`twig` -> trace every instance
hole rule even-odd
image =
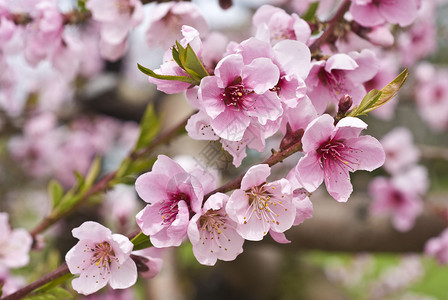
[[[313,43],[309,48],[312,53],[322,46],[334,33],[334,30],[337,24],[347,11],[349,9],[351,2],[350,0],[345,0],[341,5],[335,14],[332,18],[328,23],[328,26],[321,36],[316,40]]]
[[[9,295],[2,298],[2,300],[18,300],[20,299],[34,290],[54,280],[67,274],[69,274],[69,270],[67,265],[64,262],[59,268],[52,272],[42,277],[28,285],[20,289],[14,293]]]
[[[302,146],[301,141],[297,141],[297,142],[293,144],[286,149],[280,152],[276,152],[263,162],[262,164],[268,164],[270,167],[282,161],[286,158],[295,153],[302,150]],[[204,196],[204,201],[214,194],[218,192],[224,193],[238,188],[240,187],[243,176],[244,177],[245,173],[244,173],[220,187],[209,193]]]
[[[75,211],[87,201],[89,197],[103,191],[107,190],[111,181],[116,177],[117,170],[106,175],[99,181],[92,186],[85,194],[79,202],[75,204],[72,208],[65,212],[61,214],[54,216],[49,216],[43,219],[30,233],[35,241],[37,235],[41,233],[63,218],[71,214]],[[137,152],[132,152],[129,156],[131,160],[136,160],[146,155],[152,151],[158,146],[168,141],[177,135],[185,126],[190,116],[189,116],[183,120],[170,130],[154,139],[150,145],[143,149]]]

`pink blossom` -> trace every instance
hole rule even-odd
[[[146,279],[154,278],[160,271],[162,267],[163,263],[163,258],[164,248],[149,247],[138,251],[133,251],[131,255],[133,256],[135,260],[141,263],[139,266],[139,272],[142,277]]]
[[[292,201],[293,199],[292,189],[289,183],[286,179],[282,179],[272,182],[266,182],[267,177],[270,175],[270,167],[264,164],[251,167],[244,176],[241,183],[241,188],[234,191],[227,202],[226,209],[229,217],[237,223],[237,231],[244,239],[256,241],[261,240],[270,230],[281,233],[287,230],[293,225],[296,214],[296,210]]]
[[[178,2],[170,1],[172,2],[158,4],[152,14],[150,23],[146,33],[147,44],[151,46],[160,45],[165,48],[173,45],[175,41],[181,39],[180,32],[181,28],[184,24],[196,28],[200,33],[205,34],[208,30],[208,25],[204,18],[199,11],[198,7],[194,4],[189,2]]]
[[[347,54],[340,53],[332,56],[327,61],[318,61],[313,63],[309,76],[306,80],[306,84],[308,88],[308,95],[315,106],[318,113],[324,113],[328,103],[338,104],[340,97],[345,94],[352,96],[353,101],[353,105],[358,105],[366,93],[363,83],[373,78],[379,69],[379,63],[374,52],[366,49],[359,52],[354,51]]]
[[[86,295],[94,293],[109,283],[113,289],[125,289],[135,284],[137,277],[137,269],[136,265],[130,256],[133,246],[127,237],[119,234],[114,234],[107,228],[95,222],[88,221],[83,223],[82,225],[72,230],[73,237],[80,239],[78,243],[68,251],[65,257],[66,262],[69,269],[72,274],[79,274],[80,276],[72,280],[72,287],[79,293]]]
[[[250,64],[254,59],[263,57],[270,59],[278,68],[280,72],[280,77],[276,85],[271,90],[275,91],[282,102],[283,107],[295,107],[306,94],[306,88],[304,80],[307,77],[311,67],[311,54],[309,48],[302,42],[290,40],[282,40],[272,46],[267,42],[254,38],[249,38],[235,47],[233,51],[238,54],[242,55],[245,64]]]
[[[306,190],[313,191],[324,181],[329,194],[339,202],[343,202],[347,201],[353,189],[350,182],[349,171],[353,172],[357,170],[366,170],[371,171],[379,167],[384,163],[385,155],[381,145],[376,139],[370,136],[359,136],[360,132],[368,126],[360,119],[349,117],[343,118],[335,127],[333,117],[325,114],[316,119],[308,125],[302,138],[303,149],[305,156],[301,158],[296,168],[297,175]]]
[[[426,191],[428,186],[428,177],[426,169],[420,166],[416,166],[411,169],[394,177],[390,180],[383,177],[377,177],[369,184],[369,193],[373,200],[370,208],[371,214],[379,215],[390,214],[392,217],[392,221],[395,228],[400,231],[407,231],[411,229],[414,224],[416,218],[420,215],[423,210],[423,206],[422,197]]]
[[[448,264],[448,229],[445,229],[438,237],[434,237],[428,240],[425,245],[424,250],[425,254],[429,256],[434,257],[439,263],[444,265]]]
[[[63,17],[55,2],[51,1],[40,1],[36,6],[32,13],[33,22],[26,26],[26,46],[24,50],[25,58],[30,65],[35,66],[42,60],[47,58],[61,42],[61,40],[63,29]]]
[[[431,64],[420,64],[416,71],[417,79],[417,83],[415,91],[415,98],[420,116],[426,121],[431,128],[440,131],[448,128],[448,86],[446,83],[448,79],[448,68],[441,68],[436,70]]]
[[[437,16],[437,4],[433,1],[422,1],[422,5],[418,13],[417,19],[408,30],[401,33],[398,39],[398,48],[402,59],[402,63],[406,66],[411,66],[421,59],[433,53],[437,50],[437,26],[436,22]]]
[[[215,71],[215,76],[208,76],[202,79],[198,93],[198,97],[206,113],[211,119],[210,124],[216,134],[222,138],[232,141],[238,141],[242,139],[246,130],[252,121],[261,125],[266,125],[268,120],[274,121],[280,117],[283,111],[279,100],[275,92],[270,91],[277,83],[279,79],[279,71],[276,65],[269,59],[264,57],[255,59],[249,64],[245,64],[241,55],[237,54],[233,54],[225,57],[219,62]]]
[[[135,185],[136,191],[143,200],[149,204],[141,211],[136,216],[137,222],[143,233],[150,236],[150,240],[154,246],[159,247],[179,246],[187,234],[187,229],[191,213],[197,213],[200,211],[204,193],[203,187],[201,183],[201,178],[197,178],[184,170],[181,166],[166,156],[160,154],[157,160],[154,164],[151,172],[144,173],[137,178]]]
[[[352,15],[354,20],[363,26],[368,27],[379,25],[381,25],[387,22],[393,24],[398,24],[403,27],[410,25],[416,18],[418,10],[418,0],[352,0],[352,3],[350,7],[350,12]]]
[[[26,283],[25,278],[15,276],[11,274],[10,273],[8,269],[0,264],[0,285],[3,297],[7,296],[15,292],[19,289],[26,285]]]
[[[119,225],[118,229],[119,228],[127,228],[126,225],[133,219],[139,208],[137,198],[137,196],[133,187],[129,185],[117,184],[114,188],[106,193],[105,201],[102,203],[102,207],[101,212],[105,219],[109,221],[107,223]]]
[[[299,42],[307,43],[311,35],[311,30],[307,22],[300,18],[297,14],[293,13],[292,15],[287,14],[283,9],[269,5],[263,5],[257,9],[253,17],[253,23],[257,28],[257,32],[255,36],[256,37],[269,42],[273,45],[280,41],[287,39],[301,41]]]
[[[371,28],[373,29],[368,33],[366,35],[370,42],[381,47],[391,47],[394,43],[395,40],[393,35],[390,30],[387,26],[376,26]]]
[[[8,221],[9,217],[7,213],[0,212],[0,267],[13,268],[23,267],[28,264],[29,260],[29,252],[31,248],[33,240],[29,233],[24,229],[15,229],[11,230]]]
[[[216,193],[211,196],[204,204],[202,211],[193,216],[189,224],[188,231],[188,237],[193,246],[193,252],[196,258],[201,264],[208,265],[214,265],[218,259],[226,261],[234,260],[243,250],[242,246],[245,240],[236,232],[237,224],[226,214],[225,207],[229,197],[221,193]]]
[[[412,132],[408,129],[403,127],[397,127],[386,135],[380,141],[383,147],[386,154],[386,159],[383,167],[391,174],[395,174],[414,164],[419,160],[420,156],[420,152],[413,142]]]
[[[101,38],[103,42],[109,45],[120,45],[125,41],[131,29],[137,26],[143,20],[143,8],[140,0],[112,0],[108,1],[96,0],[90,0],[86,3],[86,7],[92,12],[92,18],[101,24]]]

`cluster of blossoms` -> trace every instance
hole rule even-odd
[[[392,217],[394,227],[398,230],[403,231],[409,231],[413,226],[417,217],[423,212],[423,197],[428,189],[429,184],[427,171],[425,167],[417,164],[420,157],[420,151],[413,143],[412,133],[404,127],[399,127],[385,135],[381,141],[386,154],[386,159],[383,167],[391,175],[391,179],[383,176],[374,178],[369,185],[369,192],[373,201],[370,207],[371,214],[377,215],[390,214]],[[403,153],[403,147],[408,150]]]
[[[338,202],[347,202],[353,191],[349,173],[361,170],[373,171],[383,165],[392,178],[376,177],[368,188],[373,198],[371,213],[392,213],[394,227],[401,231],[409,230],[423,209],[422,198],[428,188],[427,171],[417,164],[419,153],[406,129],[396,129],[381,141],[361,133],[368,125],[357,117],[374,109],[374,115],[384,119],[393,118],[395,104],[387,101],[395,95],[404,80],[390,85],[403,65],[409,67],[436,49],[434,43],[427,42],[436,34],[434,24],[427,20],[436,13],[436,4],[431,0],[345,0],[328,24],[329,36],[316,34],[321,23],[300,17],[313,1],[295,1],[293,14],[272,5],[263,5],[255,11],[252,20],[254,35],[240,42],[230,41],[218,32],[208,32],[209,27],[196,5],[188,2],[168,2],[153,7],[145,36],[148,45],[173,46],[164,53],[162,65],[153,71],[140,66],[159,90],[167,94],[184,93],[187,101],[197,111],[189,119],[185,128],[189,136],[195,140],[218,141],[231,156],[234,167],[242,166],[248,148],[260,152],[265,151],[267,138],[283,135],[280,146],[267,161],[252,166],[228,188],[220,185],[217,176],[200,167],[183,165],[165,155],[158,156],[150,171],[142,174],[135,180],[135,190],[146,205],[136,216],[136,223],[153,247],[135,251],[135,246],[127,236],[115,233],[98,223],[89,221],[72,230],[73,236],[80,241],[65,255],[68,270],[76,276],[71,285],[78,293],[89,295],[109,284],[112,289],[126,289],[136,283],[139,271],[144,278],[155,277],[161,268],[163,249],[179,246],[188,239],[193,247],[193,254],[202,265],[215,265],[217,260],[232,261],[243,252],[244,240],[261,241],[268,233],[278,243],[288,243],[286,231],[312,217],[313,209],[310,195],[324,183],[327,193]],[[117,61],[129,51],[131,32],[144,23],[145,7],[140,0],[84,0],[81,9],[64,11],[55,0],[25,1],[15,5],[10,1],[0,0],[0,64],[11,76],[0,75],[0,106],[9,117],[21,115],[30,103],[23,90],[38,95],[37,114],[28,120],[21,135],[10,139],[9,152],[36,178],[57,178],[66,188],[74,184],[74,172],[86,173],[96,155],[106,156],[113,146],[126,153],[135,144],[138,129],[134,124],[124,125],[109,119],[77,120],[69,126],[59,126],[55,113],[71,105],[70,85],[77,77],[94,78],[104,66],[104,60]],[[417,104],[423,118],[439,130],[448,127],[448,93],[445,73],[422,64],[417,84]],[[109,193],[111,214],[117,217],[121,231],[135,209],[127,188],[117,187]],[[7,234],[0,236],[0,265],[12,261],[8,236],[17,234],[6,226],[5,215],[0,214],[0,225]],[[295,152],[302,153],[284,177],[270,179],[272,166]],[[17,62],[43,72],[45,76],[32,76],[19,87],[12,66]],[[28,245],[15,253],[17,267],[27,264],[22,254],[31,248],[31,238],[21,235],[12,240]],[[427,252],[438,257],[446,256],[443,237],[429,242]],[[318,17],[328,15],[336,0],[322,0],[317,13]],[[373,88],[385,93],[365,107]],[[333,22],[342,22],[346,26],[335,30]],[[397,44],[390,52],[383,49]],[[410,44],[419,51],[409,51]],[[50,93],[48,86],[56,86]]]

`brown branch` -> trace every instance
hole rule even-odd
[[[265,160],[262,164],[268,164],[270,167],[282,161],[286,158],[295,153],[302,150],[302,145],[300,140],[290,146],[286,149],[280,152],[276,152],[272,154],[269,158]],[[214,194],[218,192],[225,193],[232,190],[237,189],[240,187],[243,176],[244,178],[245,172],[238,177],[230,181],[218,188],[209,193],[204,196],[204,201]]]
[[[52,272],[42,277],[30,284],[20,289],[14,293],[9,295],[2,298],[2,300],[17,300],[21,299],[26,295],[38,288],[58,278],[70,273],[68,267],[64,262],[59,268]]]
[[[312,53],[318,49],[324,44],[325,44],[330,37],[334,34],[334,30],[339,21],[343,18],[344,14],[346,13],[350,6],[351,2],[350,0],[344,0],[344,1],[330,21],[328,21],[328,26],[320,37],[316,40],[313,43],[309,48]]]

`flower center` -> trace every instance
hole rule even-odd
[[[118,262],[118,260],[115,256],[114,250],[108,242],[104,242],[100,243],[96,243],[94,247],[90,248],[91,253],[92,251],[92,256],[90,260],[92,264],[96,264],[98,267],[105,268],[109,268],[109,267],[113,258],[114,259]]]
[[[170,195],[169,194],[170,198],[171,199],[162,201],[163,205],[159,211],[159,213],[162,217],[163,221],[162,220],[162,224],[171,224],[175,219],[178,213],[178,204],[180,201],[184,201],[188,204],[190,203],[190,199],[188,195],[182,192],[179,191]]]
[[[246,224],[248,219],[252,217],[256,217],[261,221],[269,223],[274,223],[279,225],[279,221],[277,219],[280,215],[273,211],[272,207],[276,207],[278,205],[282,206],[282,200],[277,198],[272,194],[266,190],[268,187],[264,184],[259,186],[253,187],[249,190],[247,190],[245,195],[248,196],[249,202],[249,206],[244,218],[244,224]],[[270,187],[270,188],[275,189],[275,187]]]
[[[253,104],[251,99],[245,97],[251,94],[254,92],[245,88],[244,84],[241,77],[237,77],[232,84],[226,87],[221,95],[222,99],[226,106],[238,111],[243,110],[248,110]]]
[[[350,94],[348,90],[345,86],[345,72],[341,70],[333,70],[329,73],[323,68],[322,67],[318,74],[318,77],[323,84],[329,88],[334,95],[336,97],[337,97],[341,94]]]
[[[222,233],[222,229],[226,229],[225,225],[226,215],[222,210],[217,210],[209,209],[205,214],[200,217],[200,225],[202,229],[207,231],[211,233],[215,231],[218,235]]]
[[[406,203],[404,195],[401,192],[394,190],[391,195],[391,200],[394,205],[394,206],[399,207]]]
[[[320,163],[322,168],[325,169],[335,167],[333,166],[339,167],[345,170],[347,167],[353,171],[355,170],[355,166],[360,166],[359,159],[356,157],[356,153],[362,152],[362,150],[357,149],[346,146],[343,141],[335,140],[331,140],[321,145],[316,151],[320,158]]]

